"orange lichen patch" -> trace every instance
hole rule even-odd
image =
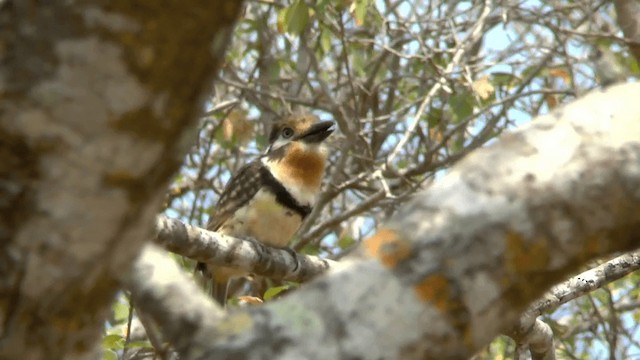
[[[386,228],[382,228],[374,235],[364,241],[364,245],[367,252],[370,256],[378,258],[387,268],[394,268],[403,260],[409,257],[412,252],[412,247],[409,241],[404,239],[394,230]]]
[[[505,264],[506,270],[519,275],[538,272],[544,270],[549,261],[549,254],[548,241],[542,238],[531,241],[526,241],[518,233],[512,232],[506,234]]]
[[[282,160],[275,165],[273,169],[283,175],[281,178],[300,184],[310,189],[319,189],[325,168],[326,156],[319,148],[310,148],[306,145],[295,142],[287,147],[286,152]]]
[[[447,311],[456,303],[455,300],[450,298],[450,289],[449,282],[443,275],[435,274],[427,277],[415,286],[415,290],[420,300],[431,303],[442,311]]]

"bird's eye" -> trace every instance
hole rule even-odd
[[[293,129],[287,127],[282,130],[282,134],[283,138],[290,138],[294,133]]]

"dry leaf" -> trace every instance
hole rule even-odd
[[[236,299],[238,299],[240,305],[258,305],[263,304],[263,300],[257,297],[251,296],[240,296]]]
[[[549,109],[553,109],[558,106],[558,101],[555,95],[553,94],[546,94],[544,98],[549,108]]]
[[[248,120],[246,111],[242,110],[232,110],[222,123],[224,139],[229,142],[235,139],[239,145],[245,144],[253,138],[253,124]]]
[[[494,88],[490,81],[488,76],[484,76],[474,81],[472,85],[473,89],[480,98],[484,100],[490,97],[494,92]]]
[[[571,80],[571,77],[569,73],[566,69],[560,68],[551,68],[553,69],[549,69],[548,74],[553,77],[557,77],[562,79],[565,84],[570,84]]]
[[[435,143],[441,143],[443,139],[443,137],[442,132],[435,128],[430,128],[429,131],[429,135],[431,140]]]

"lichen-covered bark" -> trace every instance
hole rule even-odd
[[[0,353],[7,358],[50,359],[94,358],[105,313],[118,285],[118,278],[126,270],[148,236],[166,184],[181,162],[201,105],[200,100],[220,62],[242,2],[201,0],[159,2],[155,1],[102,1],[46,2],[8,0],[0,8],[0,95],[0,258]]]
[[[206,352],[218,320],[222,318],[223,311],[221,307],[210,299],[176,264],[164,251],[152,245],[147,245],[135,263],[130,275],[126,280],[127,287],[135,290],[131,293],[134,301],[142,307],[145,313],[153,317],[167,339],[175,350],[180,352],[181,358],[190,359],[198,359]]]
[[[547,289],[591,258],[613,252],[638,248],[640,227],[640,103],[634,100],[640,90],[640,84],[625,84],[594,92],[502,138],[495,144],[469,155],[433,186],[406,204],[378,234],[364,243],[371,258],[354,262],[309,284],[282,300],[241,312],[234,312],[221,320],[212,316],[198,331],[192,345],[200,350],[207,349],[205,358],[290,359],[466,359],[496,336],[512,328],[528,305]],[[163,312],[155,308],[156,317]],[[211,323],[219,325],[211,331]]]
[[[258,242],[234,238],[185,224],[178,220],[159,215],[156,222],[156,236],[154,241],[168,250],[201,262],[213,263],[238,268],[249,273],[253,273],[273,279],[283,279],[289,281],[304,282],[323,273],[330,267],[335,267],[338,263],[329,259],[325,259],[315,256],[296,253],[294,258],[291,252],[284,249],[272,248]]]

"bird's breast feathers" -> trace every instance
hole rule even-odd
[[[298,203],[304,206],[311,206],[315,203],[316,197],[319,192],[324,173],[327,154],[325,149],[321,146],[296,143],[292,143],[285,148],[280,154],[273,154],[276,156],[268,156],[263,159],[263,163],[269,170],[276,180],[281,183]]]
[[[277,202],[275,195],[266,189],[263,188],[256,193],[253,199],[238,209],[228,221],[224,223],[218,231],[224,234],[237,237],[252,237],[270,246],[282,247],[287,246],[293,236],[298,229],[302,221],[302,217],[294,211]]]

